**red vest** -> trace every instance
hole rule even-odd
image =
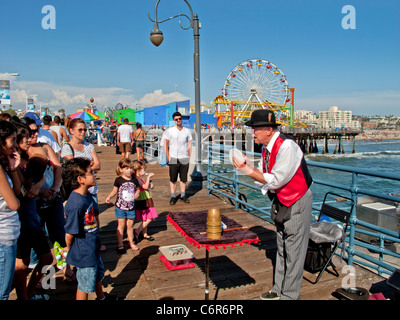
[[[306,193],[312,182],[312,179],[307,167],[306,163],[303,156],[300,165],[292,179],[288,183],[282,187],[278,189],[274,190],[276,194],[278,199],[281,203],[287,207],[291,206],[293,204],[297,201]],[[268,173],[271,173],[271,170],[275,163],[277,154],[281,146],[285,139],[290,138],[281,133],[275,142],[272,148],[269,160],[268,167]],[[264,162],[264,155],[263,160]]]

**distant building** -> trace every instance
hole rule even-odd
[[[362,127],[365,128],[377,128],[378,124],[374,122],[368,122],[362,121]]]
[[[398,127],[400,120],[398,117],[390,116],[373,116],[375,117],[370,117],[368,122],[376,125],[376,127],[384,128],[389,129],[395,129]],[[366,123],[364,122],[363,124],[365,128],[366,127],[365,125]]]
[[[339,110],[337,106],[331,106],[328,111],[319,111],[319,116],[316,122],[318,127],[328,129],[328,128],[337,129],[335,128],[342,129],[347,128],[356,129],[360,129],[361,125],[360,121],[352,119],[352,111],[343,111]]]
[[[311,111],[305,110],[295,110],[294,113],[294,118],[304,123],[311,124],[309,123],[314,123],[317,119],[317,117],[315,113]]]

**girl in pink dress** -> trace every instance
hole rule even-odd
[[[154,188],[150,177],[154,176],[154,173],[146,173],[144,162],[139,161],[134,164],[134,168],[135,174],[140,186],[140,192],[139,196],[135,201],[136,221],[142,221],[139,227],[135,231],[135,236],[138,241],[141,232],[144,239],[151,241],[155,239],[147,234],[147,227],[150,222],[158,216],[151,194],[149,190]]]

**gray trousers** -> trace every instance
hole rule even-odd
[[[279,295],[281,300],[296,300],[300,298],[300,293],[303,277],[304,263],[308,245],[311,218],[312,204],[313,197],[310,188],[304,196],[291,206],[291,212],[290,219],[282,223],[276,223],[277,231],[277,250],[275,271],[274,278],[274,285],[271,291],[275,292]]]

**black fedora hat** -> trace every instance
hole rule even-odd
[[[258,109],[260,110],[256,110],[251,114],[251,118],[249,121],[245,122],[245,125],[251,127],[265,127],[269,126],[274,127],[281,125],[277,123],[276,124],[276,120],[274,112],[272,110],[262,109]]]

